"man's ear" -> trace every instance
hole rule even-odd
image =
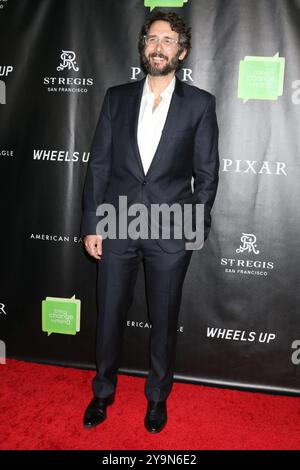
[[[184,49],[179,56],[179,60],[182,60],[180,61],[184,60],[185,56],[186,58],[187,53],[187,49]]]

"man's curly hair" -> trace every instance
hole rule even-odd
[[[145,45],[144,40],[144,36],[147,36],[149,30],[152,24],[156,21],[165,21],[169,23],[172,30],[178,33],[179,37],[179,55],[185,48],[187,52],[185,59],[187,58],[191,49],[191,27],[187,27],[183,20],[179,15],[174,12],[157,11],[154,15],[146,19],[141,29],[140,35],[139,37],[138,48],[140,55],[143,53]]]

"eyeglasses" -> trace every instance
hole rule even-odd
[[[179,42],[177,39],[169,37],[164,37],[160,38],[157,36],[145,36],[147,35],[143,36],[145,44],[148,46],[154,46],[158,44],[160,42],[166,47],[171,47]]]

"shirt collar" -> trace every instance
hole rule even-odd
[[[175,75],[170,83],[160,94],[161,97],[164,98],[167,96],[171,96],[175,88],[176,80]],[[148,75],[147,75],[144,86],[143,95],[143,96],[148,95],[152,96],[153,94],[149,86],[148,79]]]

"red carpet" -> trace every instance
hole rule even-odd
[[[77,449],[134,450],[139,449],[143,450],[248,449],[280,449],[291,450],[300,449],[300,400],[296,397],[284,397],[175,383],[168,402],[169,418],[167,426],[160,434],[151,435],[142,427],[146,405],[144,394],[144,379],[123,376],[119,376],[118,391],[114,405],[108,409],[108,420],[99,427],[86,431],[82,426],[82,417],[85,409],[91,398],[91,381],[95,371],[89,371],[43,365],[12,360],[8,360],[7,365],[0,365],[1,387],[0,412],[0,449],[73,450]]]

